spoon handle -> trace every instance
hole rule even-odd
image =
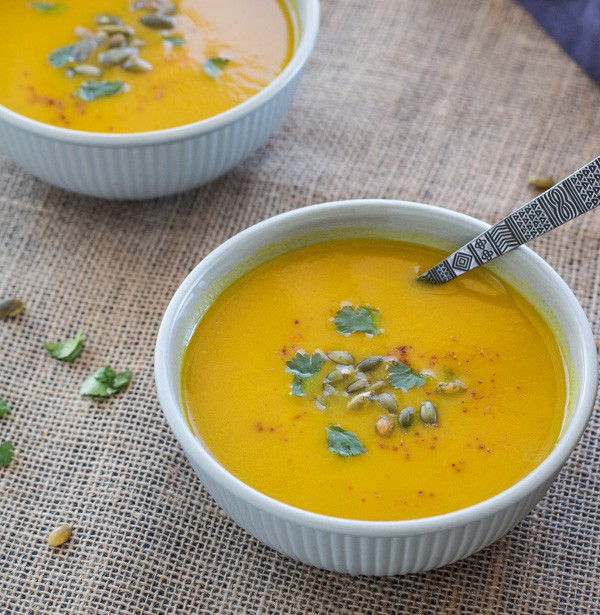
[[[432,268],[417,277],[420,280],[438,284],[447,282],[462,274],[499,256],[597,207],[600,203],[600,156],[527,203],[469,242]]]

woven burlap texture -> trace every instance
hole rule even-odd
[[[0,156],[0,296],[23,296],[28,307],[20,317],[0,322],[0,394],[15,411],[0,421],[0,439],[11,438],[17,451],[11,466],[0,470],[0,613],[225,613],[229,614],[484,613],[600,613],[600,449],[598,412],[549,494],[515,530],[483,552],[441,570],[395,578],[350,577],[311,568],[279,555],[244,532],[220,510],[198,481],[161,414],[153,383],[153,350],[160,319],[176,287],[201,258],[231,235],[268,216],[316,202],[365,197],[397,198],[433,203],[493,222],[534,196],[525,178],[531,174],[567,175],[600,153],[600,91],[519,6],[510,0],[345,0],[323,0],[322,30],[290,113],[273,138],[239,168],[211,184],[179,196],[146,202],[107,202],[67,193],[37,180]],[[535,242],[533,247],[557,269],[575,291],[595,329],[600,321],[600,214],[592,213]],[[103,364],[134,371],[131,388],[104,404],[79,398],[78,385],[89,372]],[[53,360],[40,348],[43,341],[69,337],[82,326],[88,339],[82,356],[72,365]],[[47,532],[61,520],[75,524],[74,536],[62,549],[52,550],[46,544]]]

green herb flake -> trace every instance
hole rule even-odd
[[[427,377],[403,363],[394,360],[388,367],[388,378],[393,387],[407,391],[415,387],[420,387],[425,384]]]
[[[166,35],[162,34],[162,39],[166,42],[176,47],[180,47],[184,45],[186,39],[181,35],[174,34],[172,35]]]
[[[75,47],[75,44],[70,44],[68,45],[62,46],[54,50],[49,54],[48,59],[49,63],[54,67],[60,68],[64,66],[73,60],[73,51]]]
[[[286,362],[286,365],[290,371],[301,376],[309,376],[319,372],[325,360],[321,354],[317,352],[310,355],[306,353],[296,353],[292,360]]]
[[[131,382],[132,373],[128,370],[118,373],[110,367],[104,366],[84,380],[80,387],[79,391],[81,396],[107,397],[116,393],[125,388]]]
[[[369,334],[376,335],[380,333],[379,322],[379,314],[377,309],[365,306],[360,306],[356,308],[349,306],[345,306],[337,312],[334,321],[335,325],[338,332],[347,335],[356,332],[363,332]]]
[[[0,467],[8,467],[12,460],[14,455],[13,446],[12,442],[7,440],[0,444]]]
[[[319,352],[309,355],[306,353],[297,353],[291,360],[286,362],[287,369],[294,374],[292,389],[292,394],[300,397],[304,396],[304,389],[307,382],[312,376],[319,372],[325,361],[325,359]]]
[[[75,96],[87,102],[93,101],[102,98],[118,94],[125,91],[126,87],[124,83],[120,81],[100,81],[90,80],[81,84],[81,85],[74,93]]]
[[[8,404],[5,400],[1,399],[0,400],[0,418],[2,418],[9,413],[10,413],[11,410]]]
[[[29,2],[28,6],[40,12],[45,13],[59,13],[65,10],[65,4],[51,1],[41,2],[35,2]]]
[[[354,433],[348,431],[337,425],[331,425],[326,427],[327,435],[327,445],[329,450],[343,457],[355,456],[365,453],[366,449]]]
[[[53,358],[63,361],[71,362],[81,355],[84,343],[83,330],[79,329],[73,338],[60,342],[47,342],[43,344],[43,346]]]
[[[222,73],[224,68],[228,65],[230,61],[228,58],[220,57],[211,57],[206,60],[204,64],[204,71],[213,79],[217,79]]]

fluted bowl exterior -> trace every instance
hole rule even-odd
[[[159,197],[181,192],[208,182],[229,171],[249,156],[270,137],[283,120],[292,101],[305,66],[314,46],[319,27],[319,0],[296,0],[292,3],[297,11],[299,26],[299,42],[291,61],[276,79],[252,98],[217,116],[183,126],[163,130],[141,133],[106,134],[71,130],[53,126],[30,119],[0,105],[0,150],[25,170],[47,182],[73,192],[109,199],[141,199]]]
[[[468,508],[433,517],[400,521],[366,521],[338,518],[302,510],[275,500],[255,490],[232,475],[214,458],[203,442],[192,433],[184,416],[180,390],[180,375],[183,352],[199,316],[199,305],[217,283],[246,262],[257,264],[256,255],[269,253],[264,247],[272,244],[290,247],[296,241],[309,242],[342,232],[349,236],[368,233],[372,236],[393,237],[452,250],[489,227],[484,222],[446,209],[403,201],[359,200],[320,204],[291,211],[266,220],[234,236],[209,254],[187,277],[168,306],[159,331],[155,355],[156,382],[159,399],[166,418],[199,478],[220,506],[243,528],[270,547],[307,564],[342,573],[385,576],[418,572],[446,565],[484,548],[505,534],[521,521],[545,494],[583,433],[593,408],[598,380],[595,342],[590,326],[575,296],[558,274],[541,258],[526,247],[518,248],[489,266],[526,295],[552,326],[568,367],[568,386],[572,398],[558,442],[546,459],[528,475],[510,488],[491,498]]]

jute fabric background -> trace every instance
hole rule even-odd
[[[193,474],[162,415],[154,390],[152,353],[159,323],[170,297],[190,269],[222,240],[271,215],[317,202],[360,197],[398,198],[433,203],[494,222],[534,195],[525,178],[531,174],[566,175],[600,153],[600,91],[513,0],[344,0],[323,0],[322,31],[292,109],[276,135],[242,166],[212,184],[178,196],[145,202],[109,202],[69,194],[39,181],[0,157],[0,296],[21,295],[28,307],[20,317],[0,322],[0,394],[15,410],[0,422],[0,439],[11,438],[17,450],[12,465],[0,471],[0,613],[232,613],[271,614],[440,613],[600,613],[600,415],[596,413],[579,446],[547,496],[514,531],[484,551],[444,569],[399,578],[356,578],[325,572],[292,561],[257,542],[222,513]],[[596,329],[600,324],[600,214],[590,213],[532,245],[566,278]],[[131,388],[104,404],[79,398],[78,385],[91,370],[105,364],[134,370]],[[81,358],[69,366],[50,359],[41,348],[42,341],[68,337],[83,326],[88,342]],[[57,551],[47,548],[46,532],[61,520],[75,525],[72,541]]]

